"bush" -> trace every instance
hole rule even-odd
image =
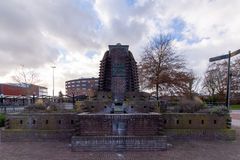
[[[5,122],[5,115],[4,114],[0,114],[0,127],[3,127]]]
[[[199,113],[205,113],[216,114],[220,116],[224,115],[229,114],[229,111],[226,106],[212,106],[214,107],[204,109],[199,111]]]
[[[206,108],[205,105],[201,99],[197,97],[192,98],[194,99],[188,99],[184,98],[180,100],[179,105],[179,112],[192,113],[196,112],[202,109]]]
[[[229,111],[226,106],[218,106],[210,109],[210,114],[224,115],[229,113]]]

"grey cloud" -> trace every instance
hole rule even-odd
[[[27,66],[36,68],[47,63],[53,63],[57,58],[59,56],[57,43],[50,40],[42,34],[45,32],[63,42],[68,49],[72,51],[77,51],[83,48],[96,48],[99,46],[94,39],[97,19],[93,12],[87,11],[83,9],[72,1],[64,0],[43,1],[41,0],[37,1],[27,0],[20,1],[16,0],[0,1],[0,56],[5,58],[0,58],[0,64],[4,64],[5,67],[1,67],[0,70],[1,75],[5,74],[17,64],[24,64]]]

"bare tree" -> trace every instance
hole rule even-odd
[[[217,96],[220,98],[224,98],[225,94],[226,94],[227,80],[227,61],[222,61],[224,62],[219,62],[213,63],[209,65],[205,74],[203,83],[203,87],[207,92],[209,95],[209,96],[213,98]]]
[[[20,86],[25,88],[25,93],[28,99],[28,103],[30,103],[29,96],[35,94],[33,93],[36,86],[33,85],[36,84],[40,82],[39,77],[39,76],[34,70],[30,69],[24,67],[24,65],[21,65],[17,70],[15,75],[11,77],[13,78],[12,79],[20,85]]]
[[[239,96],[240,98],[240,59],[239,57],[235,59],[234,59],[233,63],[231,65],[231,94],[233,99],[238,99],[236,103],[239,103],[240,101]]]
[[[185,79],[186,85],[186,89],[185,87],[184,95],[188,98],[192,99],[194,96],[199,91],[200,81],[201,83],[201,78],[197,77],[193,72],[194,71],[189,71],[186,76],[186,81]]]
[[[151,89],[155,88],[156,97],[159,99],[159,94],[167,94],[177,94],[182,93],[184,89],[182,88],[186,87],[186,81],[187,73],[185,69],[185,60],[180,56],[175,53],[173,44],[172,42],[173,40],[170,35],[165,35],[161,34],[156,37],[149,41],[149,42],[145,48],[140,64],[140,68],[139,72],[140,78],[140,83],[142,82],[146,88]]]
[[[17,70],[15,75],[13,76],[12,77],[13,80],[20,84],[35,84],[39,82],[39,76],[34,70],[25,68],[24,65],[21,65]]]

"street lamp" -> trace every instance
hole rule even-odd
[[[3,94],[0,94],[0,96],[1,102],[0,100],[1,104],[3,104],[3,100],[4,96]]]
[[[54,101],[54,70],[56,67],[57,66],[52,66],[52,71],[53,69],[52,73],[53,71],[53,94],[52,92],[53,96],[53,103]]]

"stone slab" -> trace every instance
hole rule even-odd
[[[91,151],[139,151],[160,150],[166,150],[168,146],[167,141],[167,137],[165,136],[73,136],[71,142],[72,151],[78,152]]]

